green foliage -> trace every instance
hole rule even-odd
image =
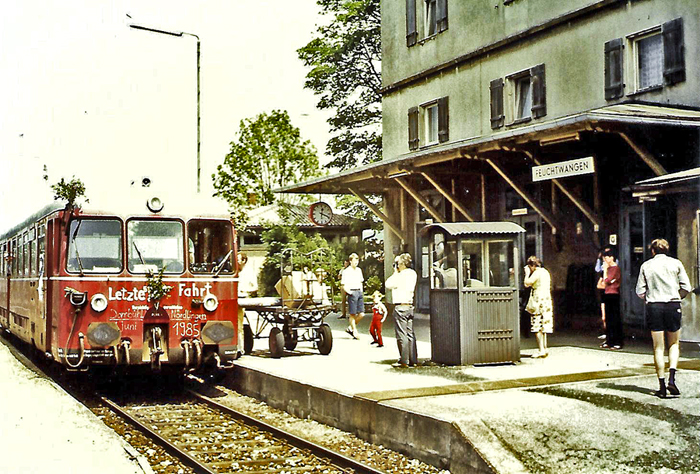
[[[173,287],[163,283],[163,273],[166,267],[164,267],[157,273],[149,272],[147,275],[147,281],[148,301],[157,302],[164,298],[168,297]]]
[[[212,177],[216,191],[215,195],[224,198],[229,204],[232,210],[232,218],[238,229],[244,229],[247,222],[247,213],[252,207],[268,205],[275,202],[274,189],[312,178],[320,174],[320,167],[315,148],[308,141],[302,141],[299,129],[293,126],[286,111],[273,110],[270,114],[261,113],[253,119],[245,119],[241,121],[237,139],[231,143],[231,149],[224,159],[223,164],[217,167],[217,171]]]
[[[381,160],[381,31],[380,0],[316,0],[323,14],[332,18],[329,23],[318,27],[315,38],[305,46],[297,50],[299,57],[310,70],[304,86],[319,96],[318,108],[335,110],[335,114],[328,121],[334,136],[329,140],[327,153],[335,158],[326,166],[343,170],[376,161]]]
[[[71,181],[65,182],[67,181],[63,178],[58,182],[50,186],[51,189],[54,193],[54,200],[65,200],[68,208],[72,208],[75,206],[77,199],[86,196],[85,192],[86,190],[82,181],[74,176],[73,175]],[[46,165],[45,164],[43,169],[44,173],[43,178],[47,182],[49,178]],[[86,203],[90,201],[85,198]]]

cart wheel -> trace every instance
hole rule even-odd
[[[296,330],[289,330],[284,333],[284,347],[288,350],[293,350],[296,348],[298,341],[298,336]]]
[[[317,331],[318,340],[317,345],[319,352],[323,355],[327,355],[331,352],[332,346],[332,332],[330,326],[324,322]]]
[[[283,353],[284,349],[284,336],[279,328],[275,327],[270,330],[269,337],[269,347],[272,358],[280,358]]]
[[[243,332],[244,338],[243,342],[244,354],[251,354],[253,349],[254,343],[254,337],[253,332],[249,324],[245,324],[243,328]]]

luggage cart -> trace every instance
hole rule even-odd
[[[280,358],[285,349],[294,350],[299,342],[312,342],[321,355],[328,355],[332,349],[332,332],[330,326],[323,321],[327,315],[337,310],[333,297],[332,286],[330,300],[322,283],[329,274],[325,268],[320,267],[314,273],[306,268],[302,271],[294,271],[295,262],[299,267],[299,262],[315,258],[329,264],[329,258],[325,258],[326,249],[322,248],[303,254],[290,247],[281,252],[281,276],[278,290],[282,298],[239,298],[239,306],[246,310],[256,312],[258,316],[254,326],[246,313],[243,330],[244,334],[244,353],[251,354],[255,339],[261,339],[264,331],[271,326],[268,337],[270,353],[273,358]]]

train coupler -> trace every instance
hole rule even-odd
[[[153,371],[160,371],[161,367],[161,356],[166,353],[163,348],[163,332],[159,325],[150,329],[150,336],[149,341],[150,353],[151,367]]]

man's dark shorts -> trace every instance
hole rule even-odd
[[[364,313],[364,309],[363,292],[360,290],[356,291],[352,291],[348,296],[348,310],[349,314],[355,314]]]
[[[681,329],[681,306],[680,302],[671,302],[667,303],[648,303],[646,316],[648,329],[652,331],[660,331],[675,332]]]

